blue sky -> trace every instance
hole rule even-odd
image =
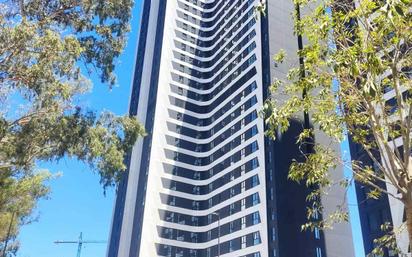
[[[347,202],[349,210],[350,220],[352,228],[352,232],[353,240],[355,251],[355,257],[364,257],[365,255],[363,241],[361,233],[359,214],[355,189],[353,182],[347,193]],[[341,143],[341,150],[343,158],[346,162],[350,162],[350,157],[349,144],[347,138]],[[344,168],[344,173],[346,177],[351,178],[353,174],[349,168]]]
[[[41,164],[41,168],[46,168],[53,172],[62,172],[63,176],[54,180],[50,183],[52,190],[50,199],[40,201],[37,211],[39,217],[38,221],[23,227],[20,234],[21,248],[18,254],[19,257],[76,257],[77,245],[54,245],[54,240],[76,240],[81,232],[83,232],[83,238],[93,240],[107,240],[109,234],[114,198],[114,191],[109,189],[104,197],[103,190],[99,183],[99,177],[91,172],[89,168],[75,160],[65,159],[57,163],[49,163]],[[130,84],[132,76],[139,23],[141,1],[137,0],[133,11],[132,30],[129,36],[128,44],[118,63],[116,71],[118,78],[119,87],[115,87],[111,91],[96,78],[92,78],[94,85],[93,92],[85,98],[85,103],[90,107],[96,110],[109,110],[118,114],[126,114],[128,107]],[[364,257],[363,248],[359,227],[359,221],[354,190],[350,190],[348,200],[351,211],[351,218],[354,229],[354,240],[357,257]],[[104,257],[106,252],[106,244],[87,244],[83,248],[81,257]],[[348,152],[347,141],[342,144],[342,150]],[[346,174],[350,174],[350,171],[346,170]]]
[[[41,201],[38,206],[37,213],[39,217],[38,221],[23,227],[20,234],[21,247],[18,256],[23,257],[75,257],[77,252],[77,245],[54,245],[54,240],[76,240],[82,231],[84,239],[101,240],[107,240],[109,234],[114,198],[114,190],[108,190],[105,198],[103,190],[99,183],[99,176],[90,171],[89,167],[75,160],[65,159],[57,163],[50,163],[40,164],[42,168],[46,168],[53,172],[62,172],[63,176],[54,180],[50,183],[52,190],[50,199]],[[116,70],[119,86],[114,88],[110,91],[106,85],[102,85],[98,78],[92,77],[94,84],[93,91],[83,100],[86,105],[96,110],[109,110],[117,114],[125,114],[128,110],[129,95],[134,63],[135,52],[140,15],[140,0],[136,0],[133,11],[132,28],[129,38],[127,47],[119,60]],[[106,250],[106,244],[91,244],[83,246],[82,257],[104,257]]]

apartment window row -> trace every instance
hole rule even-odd
[[[216,31],[216,27],[223,26],[222,25],[222,23],[218,21],[223,19],[221,18],[223,17],[226,19],[236,11],[244,0],[238,0],[237,2],[231,1],[228,2],[225,7],[221,8],[216,8],[213,12],[213,20],[207,20],[209,21],[201,20],[195,24],[204,29],[209,28],[215,26],[214,30],[212,31]],[[183,18],[183,19],[188,21],[190,16],[186,14],[178,9],[177,12],[178,17]],[[186,25],[186,30],[188,28],[197,30],[196,28],[190,25],[187,25],[187,23],[183,23]],[[180,8],[188,12],[187,7],[184,7],[180,6]],[[183,22],[178,21],[178,26],[182,24],[182,23]],[[192,12],[190,12],[195,15],[197,14]]]
[[[217,5],[223,2],[224,3],[229,2],[232,0],[227,0],[215,1],[207,3],[206,3],[201,0],[184,0],[185,2],[194,4],[203,9],[207,10],[212,9]]]
[[[199,157],[188,154],[183,153],[166,149],[165,152],[167,159],[174,160],[177,162],[185,163],[190,165],[201,166],[205,166],[210,164],[233,150],[237,147],[244,144],[242,143],[247,140],[244,133],[242,135],[232,140],[232,141],[218,149],[214,152],[208,156],[204,157]],[[250,144],[250,147],[243,148],[240,152],[240,158],[244,158],[245,156],[258,150],[259,148],[256,140]],[[237,158],[232,155],[231,164],[235,162]],[[252,138],[251,132],[248,133],[249,138]]]
[[[222,70],[224,71],[221,76],[223,77],[233,69],[256,48],[256,43],[252,42],[249,46],[244,49],[237,57],[232,60],[229,59],[229,56],[225,57],[224,59],[210,71],[204,72],[206,71],[199,71],[195,69],[190,68],[182,64],[179,64],[175,62],[172,63],[174,70],[178,70],[178,71],[191,76],[192,77],[198,79],[210,79],[216,74],[221,71],[221,70],[226,64],[226,67]],[[233,56],[239,53],[235,50],[233,50],[230,55]],[[244,47],[245,45],[238,44],[239,47]]]
[[[180,72],[190,76],[195,79],[212,79],[214,75],[219,73],[221,78],[225,76],[229,73],[240,63],[251,53],[256,49],[256,43],[252,42],[249,46],[244,49],[237,57],[232,60],[226,57],[215,67],[210,71],[205,72],[190,68],[184,65],[173,62],[174,70],[178,70]],[[239,53],[234,49],[231,53],[235,55]],[[226,65],[225,69],[223,67]],[[244,45],[240,46],[243,47]]]
[[[174,191],[191,194],[198,195],[203,195],[211,193],[215,190],[235,180],[245,174],[246,174],[246,170],[234,170],[226,174],[207,185],[196,185],[188,184],[183,182],[162,178],[163,187]],[[240,183],[241,193],[249,189],[258,185],[259,181],[257,176],[253,176],[248,180],[243,181]]]
[[[236,140],[234,145],[230,145],[230,148],[226,149],[220,149],[210,155],[206,157],[198,157],[187,154],[182,153],[166,149],[165,152],[166,158],[178,162],[196,166],[205,166],[211,164],[216,160],[228,153],[237,147],[237,146],[242,145],[242,140]],[[252,153],[257,151],[259,149],[257,141],[254,141],[244,148],[237,152],[232,154],[231,156],[227,158],[232,165],[239,160]]]
[[[227,130],[219,137],[215,138],[215,139],[208,143],[202,144],[198,144],[195,142],[173,137],[166,135],[166,140],[168,144],[187,150],[200,153],[209,151],[213,149],[228,138],[229,138],[240,130],[241,126],[240,121],[232,126]],[[247,140],[259,132],[256,125],[247,130],[247,131],[239,136],[242,142]],[[236,144],[235,137],[230,143],[232,144],[223,146],[225,150],[227,146],[230,148]]]
[[[215,55],[215,53],[219,51],[221,49],[225,49],[226,52],[233,44],[232,41],[233,41],[235,37],[231,39],[230,39],[236,31],[235,30],[231,30],[225,37],[214,43],[215,45],[212,49],[208,50],[204,50],[196,49],[195,47],[189,46],[182,42],[175,40],[175,47],[198,57],[209,58]],[[242,28],[242,30],[236,35],[242,36],[248,31],[256,24],[256,20],[254,18],[250,18],[249,22],[246,23]]]
[[[193,88],[200,90],[208,90],[212,88],[217,84],[221,83],[225,86],[237,79],[242,72],[246,71],[248,67],[250,67],[256,60],[256,56],[254,53],[253,55],[243,62],[240,67],[239,67],[235,70],[228,76],[226,77],[226,76],[229,72],[223,71],[219,73],[216,77],[209,82],[200,82],[184,77],[173,72],[172,73],[172,77],[173,81],[178,82],[181,84],[187,85]],[[222,81],[222,80],[225,76],[226,79]],[[234,62],[234,66],[237,65]]]
[[[181,84],[187,85],[193,88],[200,90],[208,90],[212,88],[216,85],[221,83],[225,85],[225,86],[238,78],[241,73],[247,70],[247,68],[251,66],[256,60],[256,55],[254,54],[243,62],[242,65],[235,70],[234,71],[230,70],[236,67],[240,62],[236,62],[230,63],[230,65],[222,71],[214,78],[207,82],[200,82],[177,74],[172,71],[172,80]],[[232,72],[229,76],[226,75]],[[226,77],[226,80],[221,80]]]
[[[183,113],[173,110],[169,109],[168,112],[170,118],[189,124],[199,127],[203,127],[210,126],[223,116],[226,117],[220,121],[224,127],[238,117],[246,112],[253,107],[257,103],[257,99],[256,95],[250,95],[244,103],[233,110],[233,108],[236,104],[236,102],[232,101],[228,103],[220,109],[207,118],[199,118],[195,116]],[[244,91],[242,91],[238,102],[240,102],[249,95]],[[211,128],[210,134],[212,137],[215,133],[215,128]]]
[[[215,239],[219,237],[219,232],[221,237],[239,231],[248,227],[253,226],[260,223],[260,219],[259,212],[254,212],[254,213],[244,216],[240,218],[221,225],[220,228],[217,227],[207,231],[203,232],[193,232],[185,230],[175,229],[166,227],[158,226],[157,228],[159,237],[167,239],[180,241],[194,243],[203,243],[208,242]]]
[[[195,249],[185,248],[176,246],[161,244],[156,244],[157,250],[157,254],[161,256],[170,257],[212,257],[216,256],[230,253],[238,250],[257,245],[261,243],[260,233],[258,231],[232,240],[221,242],[219,246],[217,245],[204,249]],[[251,256],[256,256],[255,254]]]
[[[207,61],[203,60],[196,59],[179,52],[174,51],[174,58],[178,59],[189,64],[195,68],[208,68],[214,65],[227,53],[229,53],[224,57],[224,61],[229,61],[232,57],[236,55],[236,52],[240,51],[241,48],[249,43],[256,35],[256,31],[253,29],[237,44],[236,44],[239,39],[246,34],[239,33],[224,47],[218,50],[217,54],[215,53],[212,59]],[[237,45],[231,50],[230,50],[233,45]]]
[[[226,17],[219,22],[215,27],[215,28],[209,31],[199,31],[186,23],[181,22],[177,22],[178,27],[193,34],[198,34],[199,37],[202,37],[206,39],[196,38],[183,32],[176,31],[176,35],[180,38],[191,43],[201,47],[209,47],[213,46],[215,42],[221,38],[225,38],[230,37],[225,35],[227,31],[231,30],[233,31],[237,31],[247,19],[251,17],[251,13],[246,11],[252,7],[254,1],[251,0],[245,5],[231,18]],[[247,14],[238,22],[237,22],[243,13]],[[236,23],[236,24],[232,29],[231,26]],[[230,9],[234,12],[236,9]]]
[[[203,144],[198,144],[194,142],[166,135],[166,140],[168,144],[187,150],[200,153],[209,151],[213,149],[228,138],[240,131],[241,127],[241,122],[237,122],[237,123],[230,127],[230,128],[210,142]],[[243,142],[247,140],[259,132],[256,125],[247,130],[246,132],[240,135],[240,141]],[[222,147],[226,150],[226,146],[232,148],[236,143],[236,138],[232,138],[231,145],[226,145]]]
[[[220,111],[215,113],[208,118],[198,118],[194,116],[176,111],[169,109],[168,112],[170,118],[184,123],[193,125],[199,127],[200,130],[202,127],[209,126],[214,123],[218,119],[225,115],[227,116],[220,121],[223,127],[227,126],[227,124],[234,120],[257,104],[257,99],[256,95],[252,95],[241,105],[231,112],[226,111],[232,110],[230,102],[226,108],[222,108]],[[212,129],[210,135],[214,135],[215,129]],[[242,97],[245,97],[245,93],[243,93]]]
[[[385,103],[385,111],[390,115],[395,113],[398,109],[398,104],[396,96],[395,97],[388,99]],[[411,93],[407,90],[402,93],[402,100],[406,103],[408,103],[404,101],[408,101],[409,98],[410,100]],[[409,106],[408,104],[407,106]]]
[[[231,166],[229,162],[223,162],[205,171],[197,171],[167,164],[163,164],[163,169],[165,173],[171,174],[175,176],[180,177],[197,180],[205,180],[217,175],[218,174]],[[257,158],[255,157],[237,167],[229,173],[234,173],[229,176],[234,176],[238,173],[243,173],[243,171],[249,171],[255,169],[259,167],[259,163]]]
[[[172,84],[170,84],[171,90],[172,92],[186,97],[190,99],[203,102],[212,100],[219,94],[221,95],[214,101],[222,100],[222,96],[224,100],[225,99],[235,92],[245,84],[250,81],[257,72],[255,67],[252,67],[239,79],[226,84],[227,83],[220,84],[210,93],[202,94],[194,92]],[[228,89],[225,88],[230,85]],[[256,87],[256,85],[253,86]],[[257,82],[252,82],[255,83]]]
[[[393,77],[392,74],[390,74],[382,80],[381,79],[381,83],[387,83],[387,84],[382,86],[382,93],[386,94],[394,90],[392,81]],[[403,67],[398,71],[401,78],[402,79],[412,79],[412,67],[410,67],[406,66],[408,67]]]
[[[197,195],[203,195],[208,194],[221,187],[222,187],[228,183],[237,179],[247,173],[253,170],[251,165],[241,165],[241,166],[218,178],[212,182],[206,185],[195,185],[173,180],[162,178],[162,183],[164,188],[167,188],[179,192]],[[246,183],[244,180],[241,185],[242,191],[246,191]],[[257,184],[257,178],[253,178],[252,185]]]
[[[205,9],[201,11],[182,2],[178,1],[178,7],[180,8],[179,12],[182,13],[180,10],[185,10],[185,11],[190,13],[190,17],[188,14],[184,13],[184,17],[182,17],[186,20],[189,20],[189,16],[196,24],[200,25],[201,21],[205,19],[209,19],[214,17],[216,16],[218,11],[222,9],[230,7],[230,2],[222,1],[216,1],[217,5],[218,6],[215,6],[213,10],[209,9]],[[201,17],[201,19],[200,20],[192,16],[194,16],[195,15]]]
[[[227,91],[220,96],[214,101],[210,105],[202,106],[171,96],[169,98],[170,104],[184,109],[195,113],[204,114],[208,114],[214,111],[213,117],[217,115],[223,115],[232,108],[239,103],[246,97],[255,90],[256,90],[257,86],[255,82],[245,88],[236,95],[230,100],[230,94],[236,92],[236,88],[230,88],[234,90]],[[224,101],[228,101],[225,105],[216,110],[216,107],[222,104]]]
[[[193,34],[197,34],[203,37],[209,37],[215,35],[219,29],[223,27],[225,22],[227,22],[232,15],[237,11],[242,4],[243,0],[238,0],[237,2],[229,3],[233,5],[226,9],[221,9],[219,14],[216,15],[215,19],[210,21],[205,21],[203,20],[198,23],[204,25],[197,28],[191,25],[192,24],[178,20],[176,22],[177,27],[181,28],[184,30]],[[178,17],[183,18],[184,16],[183,12],[178,11]]]
[[[216,195],[206,200],[194,200],[182,197],[160,193],[161,198],[161,202],[168,205],[186,209],[197,210],[206,210],[211,208],[240,194],[242,194],[251,189],[259,185],[258,175],[254,176],[243,181],[246,183],[239,183],[232,187],[227,189]],[[235,204],[230,208],[230,214],[237,212]],[[239,206],[242,210],[246,208],[246,201],[241,203],[241,206]]]
[[[261,257],[260,252],[254,252],[256,253],[253,253],[246,255],[240,257]]]
[[[184,4],[180,5],[179,4],[180,10],[178,9],[178,17],[182,18],[185,20],[204,28],[212,27],[215,23],[216,25],[216,21],[227,12],[232,9],[237,9],[240,7],[233,4],[233,0],[226,0],[222,1],[216,1],[218,6],[213,7],[213,11],[211,8],[205,9],[201,11],[201,15],[197,15],[198,11],[190,11],[197,9],[189,6],[187,8]],[[196,15],[202,17],[199,19],[192,15]],[[182,12],[181,10],[184,10],[190,14]],[[241,2],[245,2],[247,0],[241,0]],[[221,9],[223,12],[218,13]]]
[[[180,224],[182,225],[195,226],[199,227],[209,225],[218,221],[217,215],[210,214],[202,216],[198,216],[181,213],[175,212],[169,210],[165,210],[159,209],[159,213],[160,219],[167,222]],[[225,206],[216,211],[216,213],[219,213],[221,219],[228,217],[246,209],[250,208],[260,203],[259,194],[255,193],[235,202]],[[244,203],[245,209],[240,208]]]
[[[179,125],[169,122],[167,122],[168,130],[175,133],[198,139],[207,139],[211,137],[216,134],[223,129],[230,130],[233,125],[240,123],[240,128],[243,128],[258,117],[256,110],[252,110],[250,113],[246,114],[244,118],[234,124],[230,124],[236,118],[236,114],[238,115],[242,114],[239,112],[235,112],[235,118],[231,114],[218,123],[211,129],[203,131],[196,130]],[[221,133],[220,135],[214,138],[221,137],[222,141],[226,139],[226,133]],[[211,132],[213,128],[213,133]]]
[[[227,90],[212,102],[208,105],[203,105],[201,106],[197,104],[190,102],[171,96],[169,98],[171,104],[185,109],[193,112],[205,114],[203,113],[209,113],[213,111],[216,111],[216,107],[220,105],[225,101],[233,97],[227,104],[219,110],[227,107],[231,108],[241,101],[252,92],[258,88],[255,81],[249,85],[239,92],[239,88],[240,84],[234,85]],[[183,89],[180,88],[179,93],[183,93]],[[231,95],[238,92],[234,97]]]

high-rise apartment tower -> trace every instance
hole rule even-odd
[[[259,115],[272,77],[284,78],[289,67],[300,64],[295,52],[299,48],[298,39],[293,33],[292,13],[294,9],[293,0],[269,0],[265,16],[258,18],[254,8],[259,0],[143,0],[139,39],[129,111],[144,124],[148,135],[138,141],[127,160],[129,169],[118,191],[107,257],[213,257],[217,256],[260,257],[353,257],[351,232],[348,224],[339,225],[331,232],[301,232],[300,227],[305,221],[307,188],[287,180],[287,172],[292,159],[298,159],[300,152],[295,144],[297,135],[304,125],[294,121],[290,130],[275,141],[266,139],[264,123]],[[333,192],[324,201],[325,208],[330,209],[342,202],[338,192]],[[290,55],[284,64],[275,64],[271,56],[283,48]]]

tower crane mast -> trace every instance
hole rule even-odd
[[[106,243],[106,241],[102,240],[83,240],[83,237],[82,232],[81,232],[78,240],[70,241],[58,240],[53,243],[58,244],[76,244],[78,245],[77,252],[77,257],[81,257],[81,251],[84,243],[85,244],[90,244],[95,243],[97,244],[102,243]]]

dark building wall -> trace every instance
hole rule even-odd
[[[297,120],[291,121],[290,127],[286,133],[279,135],[275,141],[266,138],[265,143],[266,151],[266,168],[267,204],[269,247],[269,256],[297,256],[295,257],[317,256],[317,252],[322,252],[322,256],[327,256],[323,236],[315,237],[315,233],[309,231],[301,232],[301,225],[307,222],[306,213],[307,202],[306,197],[310,190],[305,186],[289,180],[288,173],[292,160],[302,160],[302,154],[296,142],[296,138],[304,128],[303,115],[302,122]],[[267,14],[261,21],[262,27],[263,74],[264,91],[264,97],[268,97],[268,88],[273,78],[285,79],[289,68],[299,65],[299,60],[296,54],[298,47],[298,38],[293,33],[293,26],[292,13],[294,9],[292,1],[268,1]],[[273,56],[281,49],[285,50],[287,58],[284,64],[278,64],[273,61]],[[275,248],[278,253],[274,254]],[[273,237],[273,232],[277,233]]]
[[[323,257],[328,256],[326,250],[323,236],[319,231],[320,237],[315,239],[315,233],[310,231],[301,231],[301,226],[307,222],[306,213],[306,209],[308,205],[305,197],[312,191],[303,184],[299,184],[288,179],[288,173],[290,165],[294,159],[298,161],[303,161],[302,155],[298,145],[294,143],[298,135],[302,132],[303,126],[302,122],[296,121],[291,121],[288,131],[279,136],[273,144],[273,148],[276,154],[274,163],[276,196],[277,206],[277,213],[279,236],[279,256],[295,256],[299,257],[310,256],[320,256],[315,253],[320,250]]]
[[[363,239],[365,254],[369,254],[374,248],[373,240],[386,234],[380,229],[381,225],[387,222],[392,223],[392,219],[388,197],[385,193],[378,199],[368,199],[367,194],[371,189],[370,187],[359,182],[355,182],[355,186],[359,212],[361,228]],[[365,165],[373,167],[373,161],[360,146],[353,141],[351,137],[349,137],[349,143],[351,156],[352,160],[360,161]],[[384,257],[393,256],[398,256],[394,254],[390,255],[386,248]],[[386,185],[382,183],[381,187],[386,188]]]
[[[150,10],[150,0],[144,0],[142,4],[142,12],[138,46],[137,49],[137,56],[136,61],[130,101],[129,106],[129,114],[135,116],[137,113],[138,101],[140,94],[140,87],[142,75],[143,64],[145,52]],[[125,161],[128,168],[118,186],[116,194],[116,199],[111,227],[107,256],[112,257],[117,256],[119,248],[119,244],[122,226],[125,204],[128,180],[129,176],[130,160],[131,157],[129,153]]]
[[[112,257],[117,256],[119,245],[120,236],[125,204],[125,200],[127,189],[127,183],[129,171],[127,170],[118,186],[116,194],[116,201],[115,203],[111,231],[109,241],[109,245],[107,251],[107,256]],[[130,154],[125,161],[128,168],[130,164]]]
[[[152,71],[150,78],[149,97],[146,112],[145,128],[147,135],[143,140],[143,148],[140,166],[146,168],[142,168],[138,175],[138,179],[139,183],[136,184],[137,190],[136,202],[132,227],[132,233],[129,256],[132,257],[138,257],[140,243],[141,227],[144,208],[141,208],[141,203],[144,202],[147,177],[145,170],[148,166],[151,143],[156,100],[160,60],[161,54],[154,54],[152,62],[153,64]],[[149,16],[152,4],[150,0],[144,0],[142,4],[142,12],[140,29],[135,68],[129,107],[129,114],[133,116],[137,116],[137,110],[139,106],[139,100],[141,88],[143,68],[145,53],[147,47],[146,43],[148,34]],[[131,159],[130,153],[126,159],[126,164],[128,168],[118,187],[115,205],[107,255],[109,257],[114,257],[118,256],[119,246],[123,220]],[[166,0],[160,2],[158,10],[158,18],[156,28],[156,40],[154,46],[155,53],[160,53],[162,46],[164,20]]]
[[[287,179],[288,170],[293,159],[301,160],[301,153],[296,144],[296,138],[304,127],[310,127],[308,120],[304,121],[303,112],[301,117],[296,117],[300,120],[292,121],[289,131],[278,137],[277,141],[266,140],[266,161],[268,212],[268,233],[270,240],[272,225],[276,228],[278,237],[276,242],[269,242],[270,248],[276,247],[279,251],[277,256],[320,256],[319,248],[323,257],[349,257],[354,256],[351,228],[349,223],[335,225],[334,229],[323,233],[316,234],[312,232],[301,232],[301,225],[306,223],[306,197],[309,191],[304,185],[300,185]],[[262,35],[263,49],[263,56],[266,61],[264,68],[263,81],[266,86],[273,77],[284,80],[289,69],[299,65],[299,59],[296,53],[299,48],[299,38],[294,34],[292,15],[295,10],[294,1],[284,0],[278,1],[267,1],[267,15],[262,21],[262,29],[267,29],[268,33]],[[330,190],[329,195],[322,198],[322,202],[327,214],[333,212],[338,204],[344,203],[345,193],[343,188],[335,187]],[[278,64],[273,61],[273,56],[282,49],[286,51],[287,56],[284,63]],[[331,178],[335,181],[343,180],[343,167],[338,167],[331,172]],[[315,137],[317,143],[329,145],[330,140],[317,130]],[[336,143],[331,145],[338,154],[340,151],[340,145]],[[277,216],[275,221],[271,221],[271,214],[273,208]],[[275,198],[271,200],[271,189],[275,191]],[[282,96],[277,96],[278,101],[282,102]],[[269,77],[264,73],[270,70]],[[273,256],[270,249],[269,256]]]

